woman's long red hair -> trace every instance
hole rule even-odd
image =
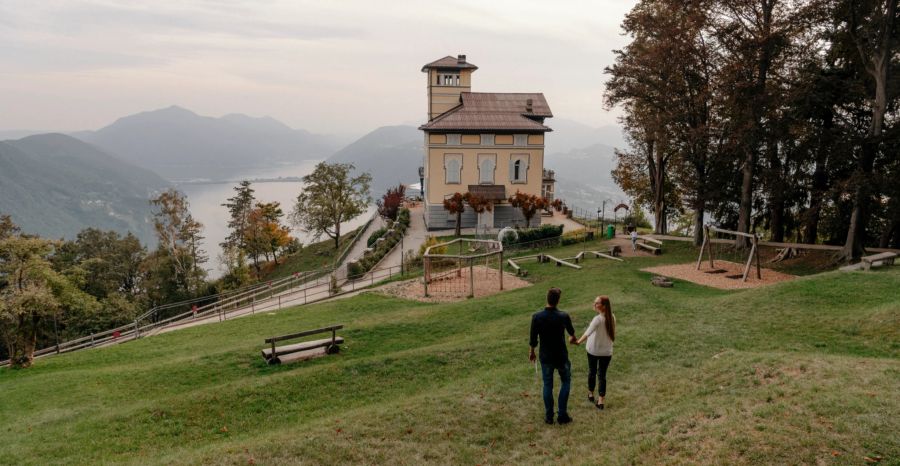
[[[608,335],[611,341],[615,341],[615,323],[613,315],[611,308],[611,304],[608,296],[599,296],[599,302],[603,310],[602,310],[604,317],[605,323],[605,327]]]

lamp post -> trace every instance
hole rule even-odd
[[[598,209],[597,212],[598,235],[598,240],[602,235],[602,229],[601,225],[602,213],[603,213],[601,209]]]
[[[418,172],[420,179],[420,193],[424,200],[424,168],[425,167],[422,166],[418,167]]]

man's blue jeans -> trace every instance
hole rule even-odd
[[[565,364],[561,366],[554,365],[550,363],[541,363],[542,374],[543,378],[543,399],[545,406],[545,415],[547,419],[552,419],[554,410],[553,393],[553,379],[554,371],[558,371],[561,379],[561,385],[558,397],[558,416],[564,418],[568,418],[567,409],[567,403],[569,395],[571,382],[571,364],[567,359]]]

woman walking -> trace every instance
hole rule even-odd
[[[594,309],[597,314],[592,320],[581,338],[577,341],[577,345],[587,340],[586,348],[589,368],[588,383],[589,394],[588,399],[591,403],[595,403],[594,394],[595,382],[599,382],[598,387],[598,398],[595,405],[599,409],[604,409],[604,405],[606,393],[606,373],[611,360],[615,335],[615,318],[612,312],[609,298],[605,296],[598,296],[593,303]]]

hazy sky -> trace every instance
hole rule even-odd
[[[293,127],[328,133],[362,133],[381,125],[422,122],[426,111],[425,77],[420,66],[442,56],[463,53],[480,69],[473,75],[473,91],[544,92],[555,115],[597,126],[614,123],[616,114],[602,109],[603,68],[612,62],[611,50],[625,45],[618,26],[634,0],[389,1],[267,1],[259,0],[118,2],[114,1],[0,0],[0,129],[97,129],[124,115],[176,104],[213,117],[233,113],[275,117]]]

